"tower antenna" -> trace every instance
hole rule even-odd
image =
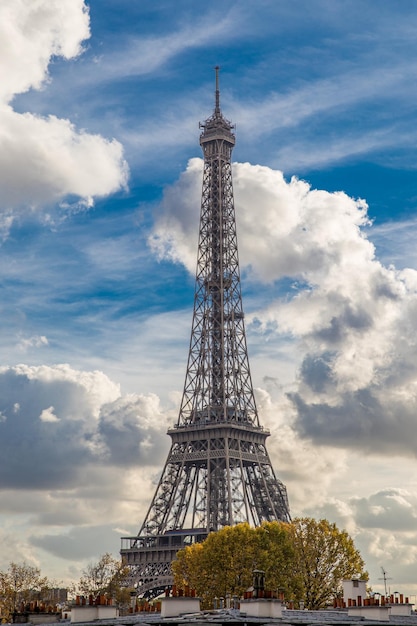
[[[218,115],[220,114],[220,101],[219,80],[219,72],[220,68],[217,64],[214,69],[215,69],[215,114]]]

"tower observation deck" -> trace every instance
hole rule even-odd
[[[212,531],[243,522],[258,526],[264,521],[290,521],[289,505],[285,486],[275,475],[265,444],[270,433],[260,425],[253,389],[249,365],[242,302],[232,180],[231,154],[235,143],[234,128],[220,110],[219,71],[217,66],[214,113],[201,125],[200,139],[204,160],[198,252],[191,337],[184,389],[177,424],[167,431],[173,442],[153,499],[137,536],[122,538],[121,556],[130,569],[132,583],[137,583],[139,594],[153,596],[172,584],[171,564],[178,550],[191,543],[202,540]]]

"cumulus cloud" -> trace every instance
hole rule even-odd
[[[305,509],[305,514],[334,521],[339,527],[347,530],[366,562],[366,568],[370,574],[373,590],[383,591],[383,582],[381,576],[381,566],[388,572],[391,588],[397,588],[401,585],[406,585],[404,592],[409,593],[415,586],[415,564],[417,556],[417,536],[415,515],[417,500],[414,485],[410,485],[411,489],[399,488],[388,488],[374,491],[365,489],[367,495],[348,497],[342,501],[339,494],[343,491],[343,478],[337,480],[339,497],[328,497],[319,507],[309,502]],[[352,469],[349,471],[349,489],[352,489],[352,481],[359,489],[358,476],[352,476]],[[362,476],[363,484],[366,488],[368,475]]]
[[[70,121],[52,116],[45,118],[34,115],[28,112],[21,114],[13,110],[11,103],[13,96],[33,88],[38,89],[47,84],[49,63],[54,55],[69,59],[77,57],[82,50],[82,42],[90,36],[88,10],[83,0],[41,0],[34,2],[27,0],[3,0],[0,9],[0,144],[0,184],[2,188],[0,234],[4,240],[13,221],[14,211],[27,207],[33,209],[45,204],[50,204],[70,196],[80,197],[85,206],[91,205],[93,197],[106,195],[126,186],[128,172],[121,145],[115,140],[111,140],[76,129]]]
[[[273,400],[270,393],[264,389],[256,388],[255,395],[259,414],[263,426],[269,429],[271,434],[267,441],[267,447],[276,475],[287,487],[292,515],[298,515],[305,510],[306,502],[317,508],[322,506],[327,498],[332,482],[343,475],[346,469],[347,460],[344,452],[334,455],[334,450],[312,443],[308,440],[302,440],[292,426],[295,410],[289,399],[284,395],[277,401]]]
[[[76,371],[67,365],[30,367],[25,365],[12,367],[0,367],[0,455],[2,459],[2,471],[0,477],[0,489],[39,489],[67,488],[80,484],[82,474],[89,468],[106,466],[132,468],[161,463],[161,449],[165,452],[165,445],[161,441],[161,435],[166,432],[167,419],[156,396],[121,396],[119,387],[101,372]]]
[[[196,236],[198,231],[199,208],[201,200],[201,192],[203,165],[203,161],[197,157],[189,160],[187,168],[181,175],[177,183],[165,189],[163,199],[158,210],[158,219],[149,241],[152,250],[160,259],[167,258],[175,262],[183,263],[190,272],[194,271],[196,262],[197,241]]]
[[[51,58],[54,54],[69,59],[77,56],[81,51],[81,42],[90,36],[88,10],[83,0],[40,0],[36,2],[29,0],[5,0],[0,4],[0,97],[3,102],[8,102],[15,94],[25,92],[31,87],[39,88],[47,78],[47,69]]]
[[[352,499],[352,505],[354,510],[357,523],[363,528],[384,529],[402,531],[412,531],[414,534],[417,526],[416,506],[417,502],[416,497],[411,495],[407,490],[397,489],[392,488],[380,491],[367,497],[357,498]]]
[[[351,198],[342,192],[333,193],[312,189],[306,182],[293,178],[287,182],[282,173],[263,166],[235,163],[233,170],[241,264],[252,279],[266,283],[270,304],[254,314],[261,331],[292,338],[299,357],[298,372],[290,397],[295,409],[293,425],[298,434],[324,444],[365,449],[378,453],[416,455],[415,415],[417,411],[417,378],[415,326],[417,315],[417,271],[408,268],[400,270],[385,266],[376,258],[374,246],[364,232],[372,234],[365,201]],[[195,248],[191,232],[195,232],[199,213],[202,160],[193,158],[176,184],[167,190],[160,208],[160,213],[150,244],[159,255],[183,263],[190,271],[194,271]],[[280,296],[280,283],[283,279],[292,281],[291,295]]]
[[[2,200],[2,207],[20,207],[24,206],[37,207],[45,203],[54,202],[70,194],[84,198],[87,206],[91,205],[93,196],[102,196],[113,192],[126,185],[127,179],[127,167],[123,159],[123,150],[121,144],[115,140],[108,140],[100,136],[77,130],[69,120],[59,119],[54,116],[43,118],[28,113],[18,114],[9,107],[1,107],[0,112],[0,122],[8,130],[0,134],[0,180],[3,189]]]
[[[129,466],[139,463],[158,463],[164,461],[160,456],[160,438],[164,436],[168,426],[167,417],[162,410],[159,399],[154,393],[147,396],[130,394],[102,407],[99,426],[99,432],[105,441],[113,462],[117,464]]]
[[[96,454],[95,424],[102,403],[116,398],[120,393],[119,388],[100,372],[77,372],[68,366],[46,367],[32,367],[22,365],[14,367],[0,367],[0,410],[6,418],[0,425],[0,453],[2,460],[0,488],[23,488],[30,485],[34,488],[49,488],[67,486],[78,480],[83,466],[92,461]],[[60,419],[52,419],[59,414]],[[18,402],[19,410],[14,409]]]
[[[40,420],[44,422],[55,422],[60,421],[60,418],[58,417],[54,414],[54,409],[53,405],[42,411],[39,417]]]

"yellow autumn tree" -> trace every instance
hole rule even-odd
[[[297,597],[300,590],[298,580],[294,578],[293,573],[294,551],[293,538],[290,524],[281,522],[265,522],[261,526],[253,529],[257,537],[258,553],[258,569],[265,571],[265,584],[267,589],[275,592],[279,591],[283,593],[285,597]]]
[[[172,566],[176,585],[180,587],[188,586],[195,589],[205,608],[210,607],[215,597],[224,597],[228,594],[242,596],[244,591],[253,585],[253,569],[263,569],[267,574],[267,579],[274,588],[284,587],[286,566],[291,552],[290,536],[287,524],[272,522],[253,529],[246,523],[224,528],[216,532],[210,533],[204,542],[187,547],[177,553],[177,557]]]
[[[202,600],[202,605],[205,609],[211,606],[215,597],[224,597],[227,593],[240,595],[251,582],[251,574],[254,564],[254,537],[251,529],[248,524],[241,524],[234,527],[226,527],[215,533],[210,533],[206,540],[202,543],[193,544],[178,552],[177,557],[172,566],[174,574],[174,581],[178,587],[188,586],[195,589],[198,595]]]
[[[76,593],[87,596],[91,595],[95,596],[104,594],[111,598],[115,599],[119,604],[128,604],[130,597],[130,590],[127,585],[127,579],[129,572],[128,566],[124,564],[121,560],[115,558],[109,553],[104,553],[97,562],[91,563],[83,570],[80,580],[73,590]]]
[[[325,519],[317,520],[305,517],[296,519],[290,525],[294,550],[293,572],[294,586],[301,593],[300,600],[304,601],[306,607],[313,610],[325,607],[341,592],[343,579],[349,579],[356,576],[368,581],[368,573],[364,570],[365,564],[352,539],[346,531],[338,529],[336,525]]]
[[[254,529],[245,523],[210,533],[205,541],[180,550],[172,566],[175,584],[180,587],[188,586],[195,589],[205,609],[212,607],[214,598],[236,595],[240,597],[253,584],[253,570],[263,570],[265,574],[265,589],[283,592],[286,599],[293,600],[297,607],[302,600],[306,608],[315,609],[325,607],[340,591],[343,579],[358,576],[367,580],[368,575],[364,570],[364,562],[348,534],[326,520],[317,521],[311,518],[300,518],[289,523],[279,522],[267,522]]]
[[[49,589],[53,586],[46,577],[42,577],[40,569],[25,563],[17,563],[11,562],[6,571],[0,571],[0,614],[3,619],[11,620],[14,612],[19,611],[21,604],[25,605],[32,600],[47,597]]]
[[[176,559],[172,564],[172,568],[174,572],[174,581],[179,589],[185,589],[187,586],[198,591],[200,596],[200,589],[203,587],[205,578],[204,574],[203,557],[203,543],[195,543],[177,552]]]

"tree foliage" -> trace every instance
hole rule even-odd
[[[224,528],[216,533],[210,533],[204,542],[191,545],[178,552],[172,567],[176,584],[180,587],[187,585],[196,589],[197,593],[202,599],[203,606],[209,607],[215,597],[224,597],[228,594],[241,596],[246,589],[252,585],[254,569],[264,569],[274,587],[286,587],[286,565],[289,561],[292,550],[288,525],[276,522],[272,522],[253,529],[246,523]]]
[[[176,585],[180,587],[188,586],[195,589],[206,608],[211,607],[214,597],[224,597],[228,594],[241,596],[252,585],[254,569],[265,571],[266,589],[283,592],[287,599],[294,600],[296,607],[302,599],[306,608],[317,609],[326,606],[340,591],[343,579],[358,575],[367,579],[363,561],[348,534],[326,520],[316,521],[310,518],[299,518],[290,523],[276,522],[263,523],[260,527],[252,528],[247,523],[225,528],[215,533],[210,533],[204,542],[191,545],[179,551],[172,567]]]
[[[324,607],[336,597],[341,591],[343,579],[349,579],[356,575],[365,580],[369,578],[364,569],[364,562],[352,539],[345,530],[340,531],[337,526],[324,519],[317,521],[311,518],[298,518],[291,525],[292,539],[295,550],[294,559],[294,576],[297,580],[307,608],[312,609],[318,609]]]
[[[106,595],[117,600],[120,604],[129,600],[129,591],[126,587],[125,583],[128,573],[128,567],[124,565],[121,561],[116,559],[109,553],[105,553],[100,558],[98,562],[89,564],[83,571],[77,587],[78,594],[87,596],[92,595],[95,597],[99,595]]]
[[[20,609],[21,602],[25,605],[30,601],[47,596],[49,590],[51,585],[46,577],[42,577],[39,569],[25,563],[19,564],[11,562],[6,571],[0,571],[0,599],[1,615],[3,619],[9,620],[14,612]]]

